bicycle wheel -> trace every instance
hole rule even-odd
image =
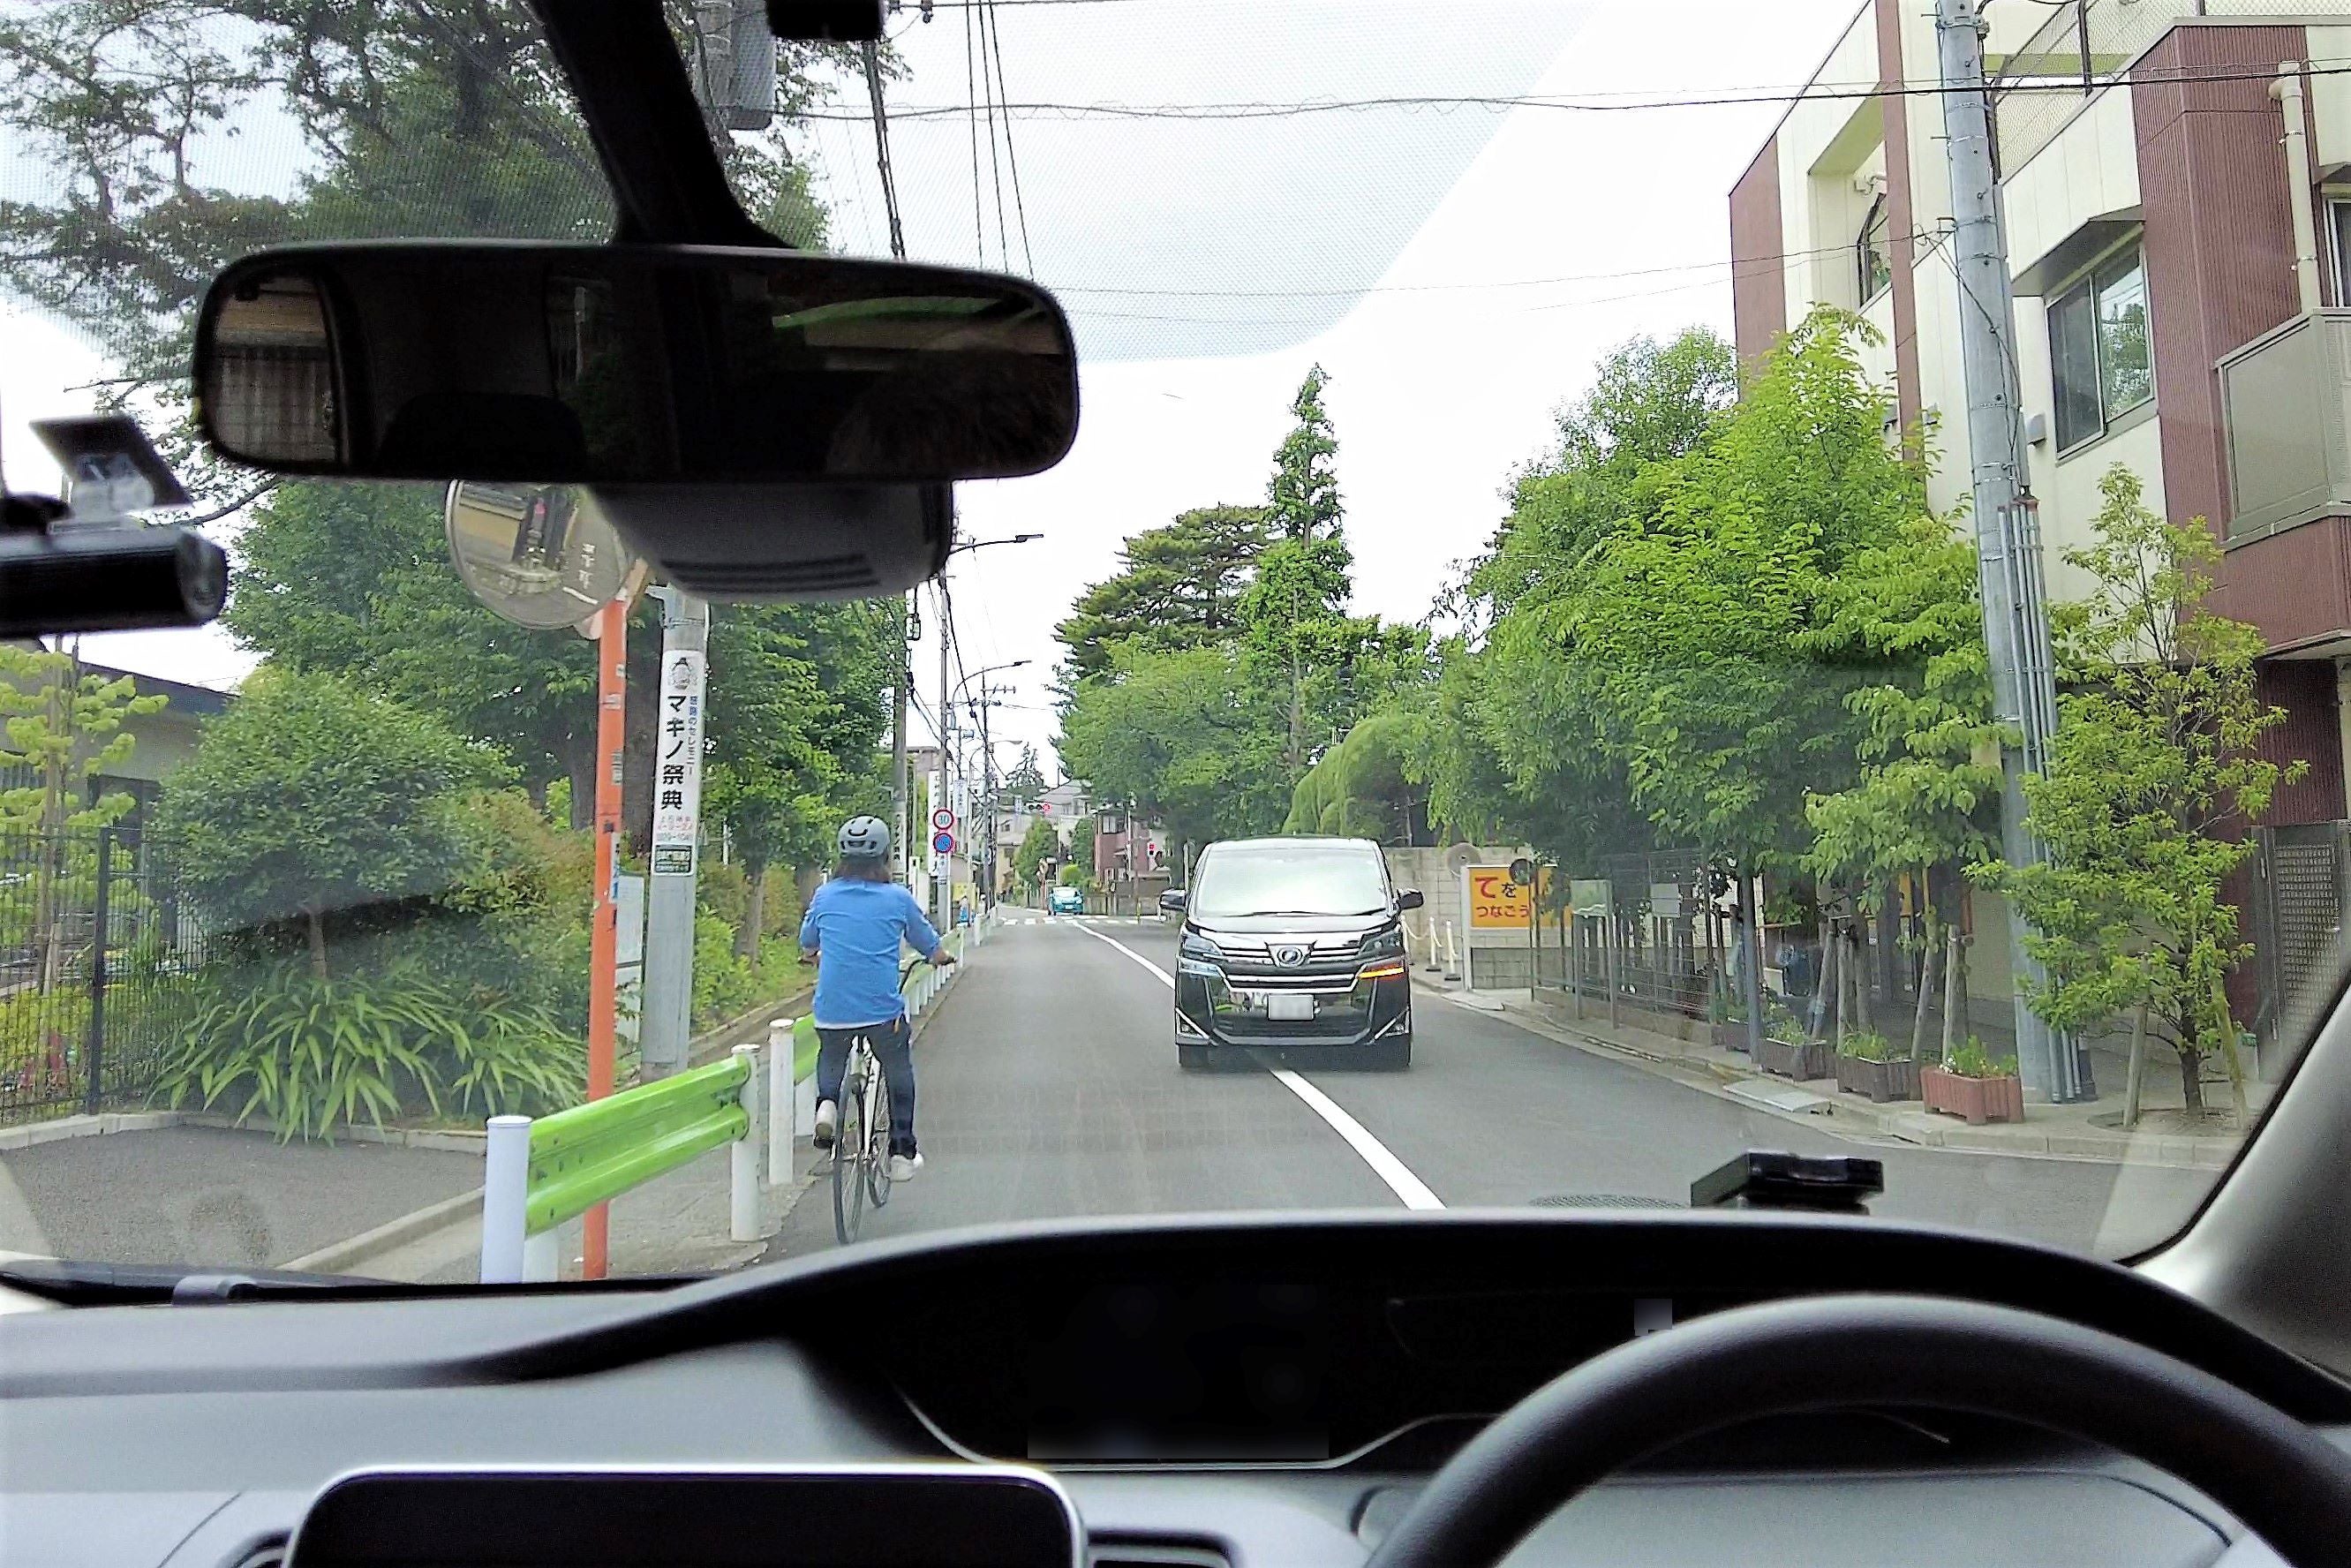
[[[832,1173],[832,1196],[837,1240],[844,1245],[855,1239],[861,1224],[867,1184],[863,1168],[869,1149],[862,1117],[865,1098],[864,1082],[869,1071],[862,1041],[854,1049],[843,1080],[838,1111]]]
[[[887,1082],[876,1062],[869,1077],[868,1100],[865,1113],[866,1178],[872,1204],[877,1209],[887,1205],[893,1184],[889,1173],[891,1126],[890,1100]]]

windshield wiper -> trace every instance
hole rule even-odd
[[[0,1284],[68,1304],[202,1303],[258,1299],[315,1296],[323,1292],[399,1291],[405,1288],[392,1282],[359,1276],[311,1273],[259,1268],[240,1270],[161,1264],[89,1262],[70,1260],[20,1258],[0,1262]]]
[[[517,1290],[530,1291],[545,1287],[484,1287],[462,1281],[442,1284],[397,1281],[364,1276],[306,1272],[266,1268],[237,1269],[163,1264],[113,1263],[21,1257],[0,1260],[0,1284],[67,1305],[194,1305],[252,1301],[392,1300]],[[618,1280],[567,1282],[563,1291],[659,1290],[688,1282],[699,1276],[675,1274],[625,1277]]]

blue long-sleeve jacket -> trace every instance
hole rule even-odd
[[[836,878],[822,884],[810,901],[799,937],[802,950],[820,953],[812,1012],[818,1027],[857,1028],[890,1022],[902,1016],[905,1008],[900,990],[900,958],[902,943],[927,956],[940,948],[941,937],[908,889],[896,883]]]

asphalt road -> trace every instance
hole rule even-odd
[[[1749,1148],[1876,1155],[1886,1161],[1887,1189],[1874,1213],[1979,1228],[2114,1255],[2153,1242],[2185,1219],[2210,1179],[2210,1174],[1952,1152],[1839,1136],[1537,1035],[1424,988],[1416,1003],[1415,1065],[1403,1074],[1300,1069],[1184,1075],[1175,1066],[1169,985],[1152,970],[1175,967],[1172,926],[1067,918],[1009,925],[992,936],[931,1019],[917,1047],[918,1133],[927,1166],[863,1225],[866,1239],[947,1226],[1029,1218],[1225,1209],[1503,1206],[1642,1200],[1686,1203],[1690,1180]],[[820,1182],[792,1209],[769,1257],[835,1246],[828,1188]]]
[[[184,1126],[57,1141],[0,1155],[0,1174],[10,1180],[37,1236],[0,1236],[0,1247],[89,1260],[256,1266],[278,1265],[481,1184],[481,1160],[474,1155],[345,1141],[333,1145],[279,1142],[264,1133]]]

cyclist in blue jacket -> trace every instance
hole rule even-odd
[[[915,1082],[899,964],[902,944],[913,947],[940,967],[956,961],[909,890],[890,879],[890,829],[878,818],[862,815],[844,823],[838,835],[839,861],[833,875],[810,900],[799,935],[800,947],[818,966],[812,1012],[820,1040],[814,1145],[830,1148],[839,1122],[837,1103],[852,1043],[861,1034],[868,1040],[888,1084],[891,1119],[890,1177],[896,1182],[909,1178],[923,1166],[914,1134]]]

